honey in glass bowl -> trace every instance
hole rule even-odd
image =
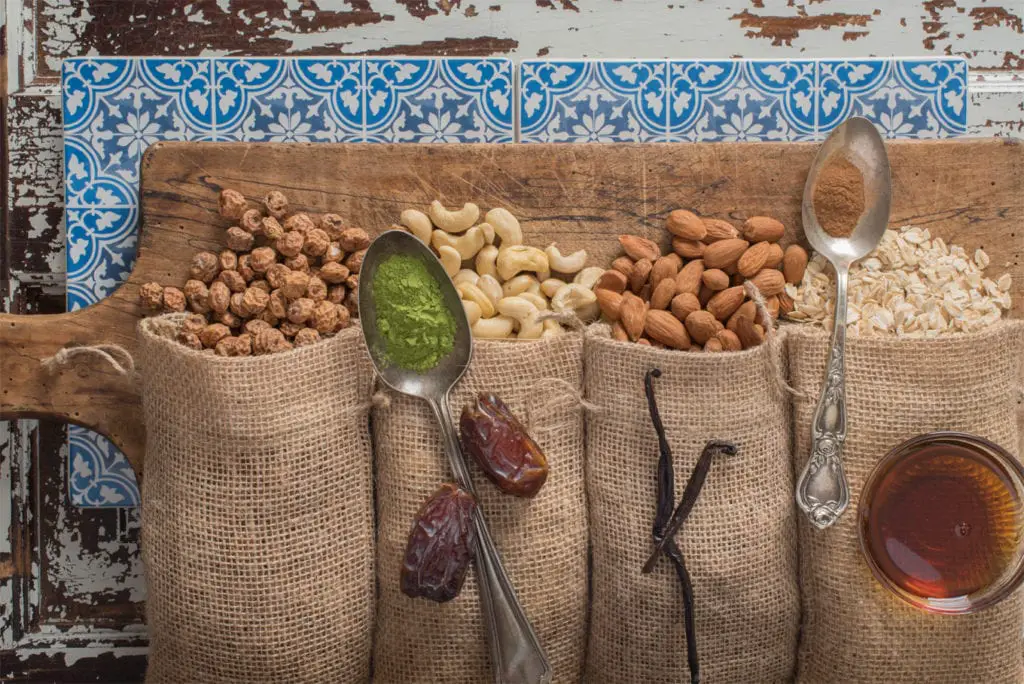
[[[859,540],[866,560],[875,577],[898,597],[922,609],[942,613],[973,613],[1001,600],[1019,586],[1024,576],[1024,553],[1022,535],[1024,520],[1024,469],[1009,453],[987,440],[961,433],[941,432],[918,436],[898,446],[877,464],[865,483],[858,507]]]

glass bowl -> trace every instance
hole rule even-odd
[[[874,467],[863,487],[858,506],[858,532],[862,553],[875,578],[900,599],[929,612],[955,614],[976,612],[999,602],[1019,587],[1024,577],[1024,467],[1007,451],[985,439],[964,433],[936,432],[915,437],[895,447]]]

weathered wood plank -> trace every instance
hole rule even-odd
[[[53,79],[63,57],[84,55],[219,54],[452,54],[572,57],[802,57],[891,55],[896,54],[958,55],[968,58],[972,69],[1024,70],[1024,11],[1017,2],[993,4],[983,0],[932,0],[921,3],[903,0],[871,5],[858,0],[760,0],[716,2],[637,0],[550,1],[475,4],[464,0],[269,0],[250,2],[211,0],[182,3],[171,0],[149,0],[128,3],[121,0],[39,0],[38,74]]]

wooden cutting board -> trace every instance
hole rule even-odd
[[[133,350],[135,325],[141,314],[136,300],[141,283],[184,284],[191,255],[202,249],[221,250],[226,223],[216,214],[219,189],[233,187],[255,201],[274,188],[283,191],[295,207],[314,212],[333,211],[374,233],[390,227],[404,207],[424,207],[435,198],[454,206],[471,199],[483,207],[506,206],[521,220],[528,242],[542,246],[556,240],[564,252],[586,248],[592,264],[606,264],[620,252],[615,236],[625,232],[643,234],[668,246],[662,220],[675,207],[739,223],[751,215],[772,215],[787,224],[787,242],[801,239],[799,198],[817,144],[753,143],[614,145],[403,145],[159,143],[149,149],[142,164],[142,223],[137,262],[128,282],[100,304],[73,313],[31,316],[0,315],[0,418],[53,416],[104,433],[126,453],[137,473],[142,471],[144,436],[137,379],[117,373],[104,361],[80,355],[61,370],[47,371],[40,362],[68,345],[116,344]],[[968,249],[985,248],[996,271],[1009,270],[1013,277],[1014,317],[1024,317],[1024,145],[1012,139],[894,142],[887,144],[893,172],[892,227],[912,222]]]

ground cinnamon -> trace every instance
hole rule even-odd
[[[826,233],[834,237],[847,237],[852,233],[865,209],[864,181],[861,171],[844,156],[838,154],[828,162],[816,182],[813,191],[813,207],[819,223]]]

